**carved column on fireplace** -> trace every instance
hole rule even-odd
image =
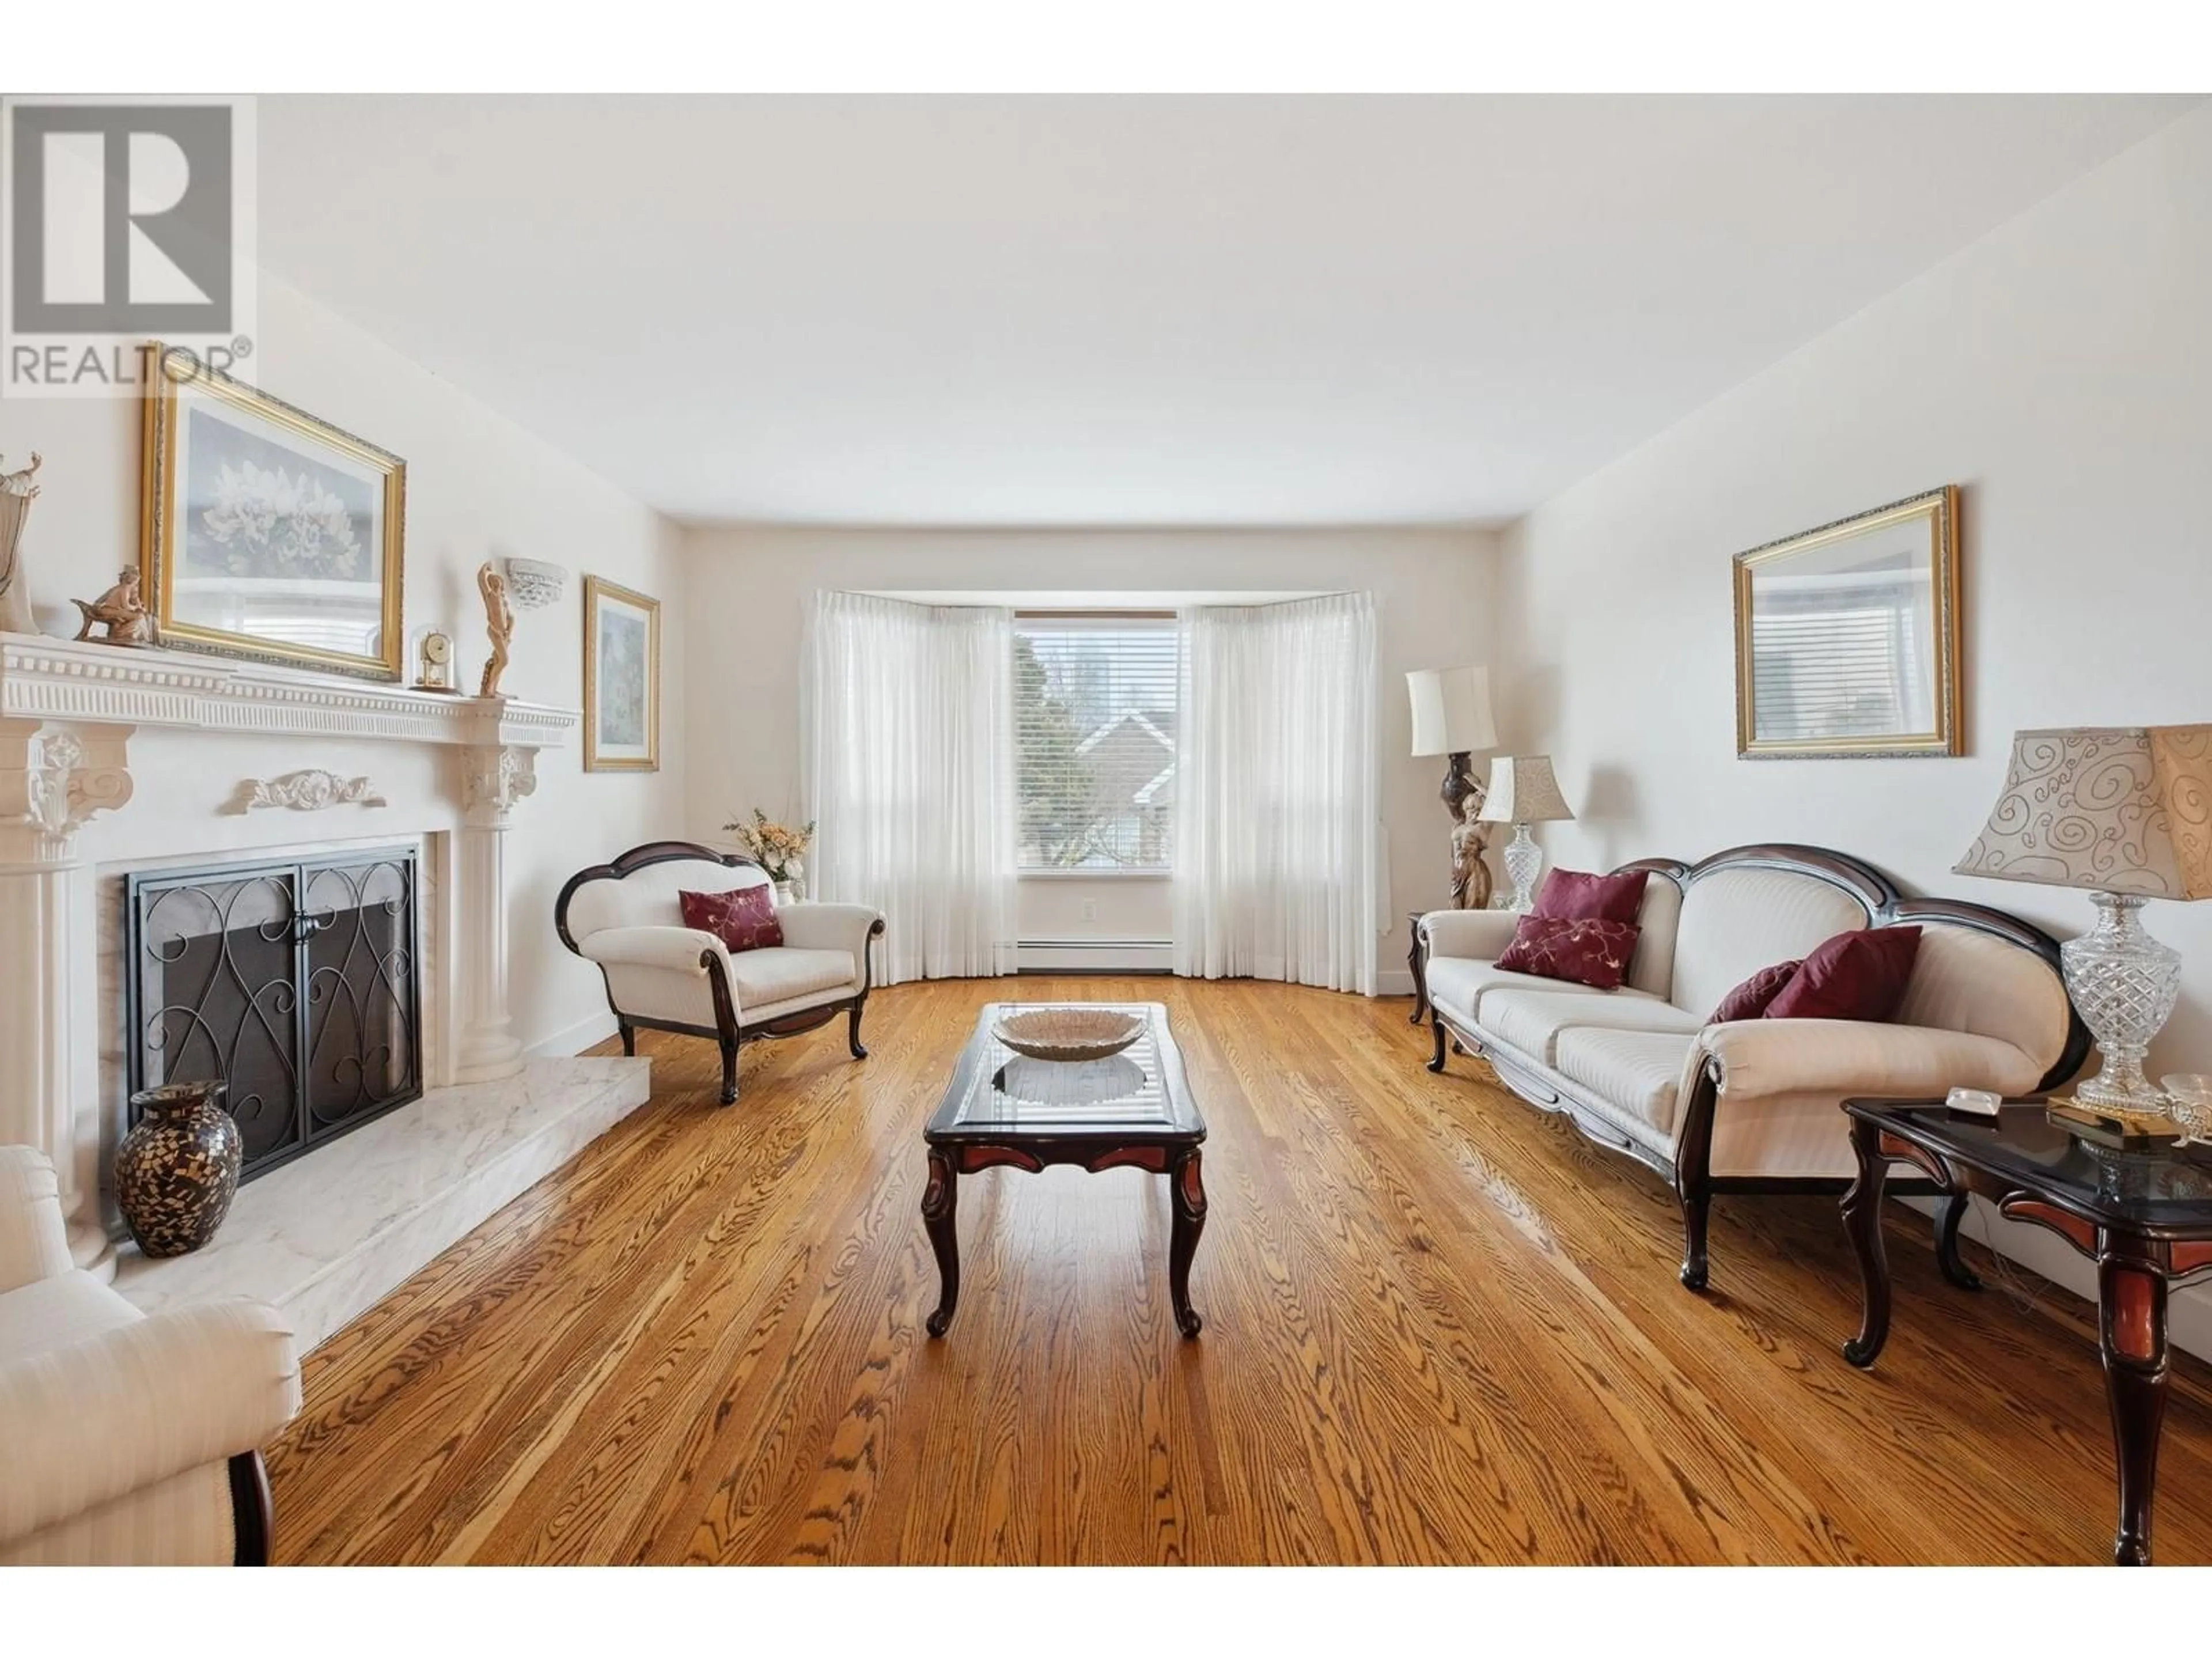
[[[96,813],[121,807],[133,791],[126,757],[130,726],[0,718],[0,1144],[26,1144],[46,1152],[58,1170],[73,1258],[80,1267],[112,1273],[112,1255],[87,1189],[76,1142],[71,941],[92,930],[94,920],[77,891],[76,832]]]
[[[461,1024],[454,1077],[458,1083],[482,1082],[513,1075],[522,1068],[522,1048],[510,1032],[505,850],[513,807],[536,790],[534,749],[496,744],[468,745],[462,749],[464,825],[457,838]]]

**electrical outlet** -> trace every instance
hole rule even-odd
[[[1087,922],[1097,921],[1097,900],[1086,898],[1081,902],[1081,919]]]

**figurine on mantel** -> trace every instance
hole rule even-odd
[[[140,598],[140,572],[131,566],[119,571],[116,584],[94,601],[73,600],[83,619],[76,640],[93,642],[94,624],[106,628],[102,642],[129,647],[149,646],[157,643],[155,620]]]
[[[514,614],[508,600],[507,580],[491,561],[485,561],[477,572],[477,583],[484,602],[491,652],[482,678],[478,696],[488,699],[501,696],[498,684],[509,660],[509,650],[514,628]]]
[[[33,451],[28,466],[11,473],[0,473],[0,631],[28,634],[38,632],[30,605],[28,586],[21,564],[20,546],[31,502],[41,489],[33,477],[42,464],[42,456]]]

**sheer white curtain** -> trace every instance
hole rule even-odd
[[[981,607],[929,607],[838,592],[821,592],[808,599],[802,665],[802,787],[817,835],[807,864],[812,897],[875,905],[886,917],[879,982],[1012,973],[1016,959],[1016,862],[1012,776],[1011,610]]]
[[[1370,596],[1358,592],[1257,607],[1194,609],[1180,613],[1182,681],[1174,878],[1174,960],[1177,974],[1208,978],[1248,975],[1374,994],[1379,854],[1375,613]]]

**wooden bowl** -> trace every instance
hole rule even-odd
[[[992,1034],[1016,1054],[1039,1060],[1074,1062],[1105,1058],[1128,1048],[1142,1033],[1146,1023],[1141,1017],[1110,1008],[1070,1006],[1035,1007],[1004,1012],[994,1023]]]

